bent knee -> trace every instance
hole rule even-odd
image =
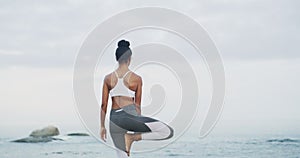
[[[167,125],[167,124],[163,124],[166,126],[161,130],[161,135],[164,137],[162,138],[163,140],[172,138],[174,136],[174,132],[173,128]]]
[[[167,126],[169,130],[169,135],[164,139],[169,139],[173,137],[174,135],[174,129],[171,127],[167,125]]]

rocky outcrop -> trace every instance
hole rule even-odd
[[[89,134],[85,133],[71,133],[67,134],[67,136],[89,136]]]
[[[52,137],[34,137],[30,136],[25,138],[24,138],[12,141],[12,142],[23,143],[35,143],[44,142],[48,142],[52,141]]]
[[[31,132],[30,136],[35,137],[46,137],[59,135],[59,131],[57,127],[52,126],[48,126],[42,129],[39,129],[35,130],[32,132]]]
[[[53,140],[63,140],[58,138],[54,138],[51,136],[54,136],[59,135],[59,131],[57,127],[52,126],[48,126],[42,129],[39,129],[32,131],[29,137],[24,138],[16,140],[11,141],[13,142],[22,143],[38,143],[43,142],[41,143],[49,142]]]

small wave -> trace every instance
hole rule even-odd
[[[294,139],[287,138],[283,139],[271,139],[267,140],[267,142],[271,142],[286,143],[299,143],[300,141],[300,140]]]
[[[183,154],[175,153],[172,153],[168,154],[168,156],[173,157],[177,157],[190,156],[194,156],[194,154]]]
[[[87,155],[92,154],[90,155],[95,154],[97,155],[98,153],[98,155],[102,153],[101,152],[97,152],[89,151],[83,152],[69,151],[53,151],[55,152],[43,153],[46,155],[66,155],[64,154],[73,155]]]

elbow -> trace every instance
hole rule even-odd
[[[107,105],[108,104],[103,103],[102,102],[101,107],[102,111],[105,111],[106,113]]]

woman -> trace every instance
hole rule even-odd
[[[130,48],[129,49],[130,44],[127,40],[122,40],[118,42],[118,47],[116,50],[116,59],[119,63],[119,67],[113,72],[105,76],[102,93],[101,118],[101,125],[100,134],[102,140],[106,141],[106,136],[105,119],[109,94],[110,94],[112,101],[112,109],[110,113],[110,131],[114,145],[118,148],[117,153],[120,157],[125,157],[129,156],[131,146],[134,141],[145,140],[162,140],[171,138],[173,135],[173,129],[166,124],[158,120],[149,117],[145,117],[141,115],[141,108],[142,86],[142,78],[138,75],[129,70],[128,66],[129,66],[131,59],[132,52]]]

